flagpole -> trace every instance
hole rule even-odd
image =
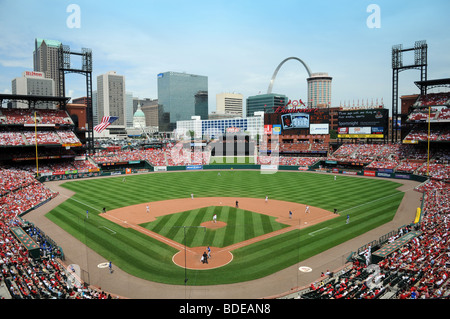
[[[37,125],[36,114],[36,110],[34,113],[35,130],[35,144],[36,160],[36,177],[40,176],[39,175],[38,162],[38,155],[37,138]]]

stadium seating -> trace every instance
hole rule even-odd
[[[36,124],[49,124],[70,125],[74,124],[72,120],[68,114],[64,110],[42,109],[31,110],[27,109],[0,109],[0,124],[7,125],[14,125],[35,124],[35,111],[36,113]]]
[[[433,93],[429,94],[426,96],[420,96],[414,104],[414,106],[418,107],[429,106],[436,106],[449,105],[450,103],[450,94],[447,92],[444,92],[440,93]]]
[[[449,268],[450,264],[448,249],[450,242],[448,230],[450,226],[450,219],[448,215],[450,208],[450,184],[440,181],[430,180],[417,187],[418,191],[424,192],[424,203],[421,223],[417,227],[421,234],[409,241],[397,251],[389,255],[372,267],[363,262],[359,258],[355,258],[350,266],[333,275],[325,275],[301,292],[300,298],[305,299],[375,299],[379,298],[392,299],[421,299],[450,298]],[[389,244],[410,232],[412,226],[405,226],[388,239]],[[363,251],[364,257],[370,257],[372,252],[368,249]]]
[[[37,227],[18,218],[19,214],[57,195],[35,179],[32,173],[20,169],[1,167],[0,172],[1,181],[0,186],[1,191],[0,202],[0,258],[0,280],[7,286],[10,297],[14,299],[104,299],[111,298],[110,294],[88,287],[83,283],[75,283],[69,284],[70,271],[65,268],[58,260],[62,253],[59,247]],[[41,256],[39,260],[32,258],[16,237],[10,232],[10,227],[20,227],[25,230],[32,239],[39,245]]]
[[[377,274],[359,258],[355,258],[350,266],[332,276],[325,275],[313,283],[300,296],[305,299],[365,299],[388,298],[407,299],[424,298],[449,298],[448,270],[450,266],[448,250],[449,234],[450,187],[448,182],[450,178],[449,151],[444,149],[435,151],[431,154],[431,161],[427,164],[428,154],[423,148],[405,144],[344,144],[329,156],[315,157],[303,156],[309,151],[328,151],[328,144],[304,141],[292,143],[283,142],[278,150],[305,152],[299,157],[277,156],[278,164],[308,168],[322,160],[364,163],[366,168],[375,170],[383,169],[429,176],[429,180],[419,186],[416,190],[424,193],[422,220],[417,227],[422,234],[376,264],[380,270]],[[9,166],[0,167],[0,258],[1,280],[7,285],[12,298],[22,299],[53,298],[96,299],[112,298],[109,294],[87,287],[82,282],[69,287],[66,282],[71,273],[58,262],[61,252],[58,246],[37,227],[16,217],[22,213],[58,196],[35,179],[36,167],[32,164],[18,164],[13,167]],[[73,160],[74,154],[71,150],[65,150],[72,158],[65,160],[40,162],[39,173],[50,173],[62,171],[97,169],[99,164],[114,162],[146,161],[154,166],[178,166],[210,163],[210,150],[192,152],[178,144],[170,143],[160,149],[144,149],[136,148],[113,150],[100,150],[86,160]],[[24,128],[3,129],[0,133],[0,147],[34,145],[35,131]],[[75,134],[65,129],[38,131],[38,145],[72,144],[80,142]],[[29,256],[9,229],[13,226],[22,227],[40,246],[41,260],[35,260]],[[1,110],[0,124],[3,128],[34,123],[34,114],[21,110]],[[39,124],[72,124],[66,112],[39,111]],[[432,140],[439,142],[450,140],[449,129],[433,130]],[[448,105],[448,96],[421,101],[422,105]],[[427,138],[423,129],[415,128],[406,138],[422,140]],[[387,241],[392,242],[411,231],[411,226],[404,226]],[[29,157],[34,154],[30,150],[14,147],[16,157]],[[448,119],[450,115],[448,109],[442,108],[435,113],[435,119]],[[272,164],[272,156],[257,156],[257,165]],[[259,151],[271,149],[264,140]],[[51,154],[51,150],[42,150],[43,154]],[[370,256],[371,251],[365,251],[364,256]]]

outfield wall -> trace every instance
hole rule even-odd
[[[117,166],[113,169],[105,170],[100,170],[99,172],[83,173],[70,173],[62,175],[49,175],[37,177],[39,181],[43,182],[61,180],[67,180],[103,176],[109,176],[140,173],[158,171],[182,171],[205,170],[262,170],[264,165],[246,164],[215,164],[213,165],[199,165],[177,166],[169,166],[155,167],[147,165],[138,167],[135,166],[127,167],[125,165]],[[281,171],[304,171],[328,173],[355,176],[375,177],[397,179],[403,179],[421,182],[425,182],[429,177],[406,173],[387,172],[367,170],[331,169],[316,168],[317,164],[309,168],[301,166],[284,166],[280,165],[275,169]]]

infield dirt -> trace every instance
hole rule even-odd
[[[306,212],[306,205],[291,202],[253,198],[208,197],[206,198],[191,198],[160,201],[129,206],[109,211],[99,215],[124,227],[130,227],[155,238],[179,250],[173,257],[173,261],[177,266],[193,269],[210,269],[220,267],[232,261],[233,257],[232,250],[290,231],[310,226],[324,221],[339,216],[323,209],[312,207]],[[211,206],[228,206],[235,207],[237,201],[241,209],[276,217],[276,221],[290,226],[276,231],[225,247],[210,247],[212,252],[208,263],[201,263],[201,257],[208,247],[186,247],[179,243],[162,236],[143,227],[139,224],[151,222],[160,216]],[[226,226],[225,222],[218,220],[215,224],[212,220],[198,225],[213,229]],[[291,217],[289,211],[293,212]],[[147,212],[147,205],[150,210]]]

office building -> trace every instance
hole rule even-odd
[[[92,101],[92,105],[93,121],[93,126],[95,126],[99,124],[98,115],[97,92],[98,91],[93,91]]]
[[[159,130],[163,132],[172,131],[176,128],[177,121],[187,120],[196,115],[201,117],[201,119],[207,119],[208,115],[208,78],[205,76],[183,73],[171,72],[165,72],[157,75],[158,95],[158,102],[161,109],[159,111],[162,115],[159,122]]]
[[[126,124],[127,127],[134,127],[134,115],[137,110],[135,111],[133,108],[133,95],[131,92],[127,92],[126,95],[126,115],[127,119]]]
[[[328,73],[312,73],[310,78],[307,79],[308,93],[308,104],[307,102],[308,107],[313,107],[317,108],[330,107],[331,105],[331,89],[332,77],[328,76]]]
[[[246,113],[247,117],[253,116],[255,112],[273,113],[277,109],[280,107],[283,108],[288,102],[288,98],[284,95],[271,93],[269,94],[261,94],[253,96],[249,96],[246,101]]]
[[[116,73],[115,71],[110,71],[105,74],[99,75],[97,78],[97,107],[98,121],[100,122],[103,116],[115,116],[119,118],[107,128],[112,134],[122,132],[125,130],[127,124],[126,103],[126,98],[125,77]]]
[[[140,100],[141,105],[141,109],[145,115],[146,125],[157,129],[159,128],[159,122],[162,115],[160,111],[161,108],[159,107],[157,98],[153,100],[151,99],[147,99],[143,100]]]
[[[26,71],[22,73],[22,77],[18,77],[12,80],[12,94],[25,95],[50,96],[55,96],[54,85],[54,80],[47,78],[43,72],[30,71]],[[55,104],[51,102],[46,102],[38,102],[35,106],[36,108],[45,109],[52,109],[57,108]],[[18,101],[12,101],[12,108],[28,108],[29,106],[27,103]]]
[[[220,93],[216,95],[216,114],[227,114],[234,115],[242,117],[243,115],[243,95],[236,93]]]
[[[240,117],[240,118],[225,119],[203,120],[198,117],[194,117],[193,119],[182,121],[177,121],[176,128],[177,133],[181,136],[189,136],[190,132],[194,132],[194,138],[203,138],[207,139],[218,138],[227,134],[234,134],[239,135],[244,134],[249,136],[253,139],[256,139],[258,135],[261,136],[264,134],[264,115],[262,112],[258,112],[253,116],[244,118]]]

